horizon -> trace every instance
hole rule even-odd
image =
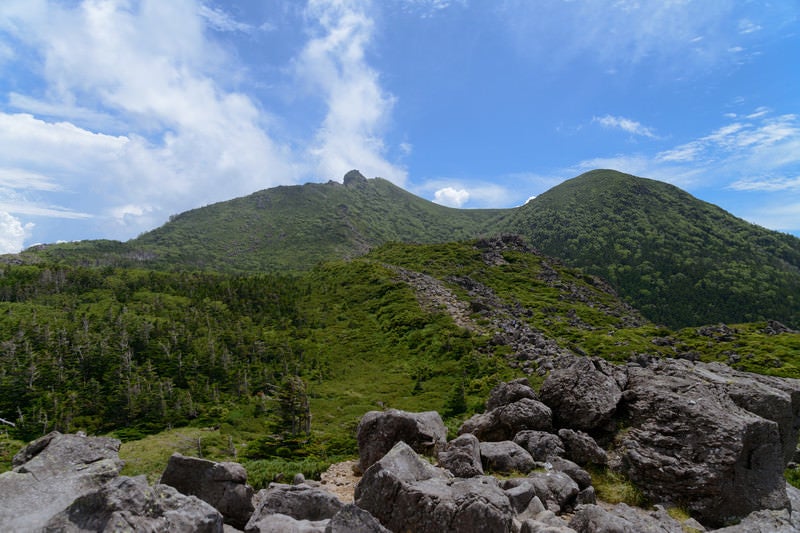
[[[460,208],[512,208],[589,169],[605,168],[670,183],[750,223],[800,237],[800,9],[800,3],[738,2],[579,2],[510,0],[488,4],[465,0],[333,0],[234,2],[230,0],[112,1],[6,0],[0,10],[0,253],[12,253],[39,243],[107,238],[124,241],[165,224],[171,215],[280,185],[340,181],[349,169],[359,169],[367,178],[381,177],[429,201]]]

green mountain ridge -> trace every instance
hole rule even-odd
[[[510,209],[472,210],[447,208],[417,197],[380,178],[367,179],[355,170],[347,174],[343,182],[279,187],[182,213],[163,226],[128,242],[90,241],[38,247],[22,254],[23,260],[61,261],[69,264],[127,266],[173,270],[211,270],[225,272],[302,272],[325,260],[355,258],[386,242],[440,243],[507,233],[519,234],[540,251],[609,281],[622,297],[651,320],[674,327],[722,322],[730,323],[774,319],[800,329],[800,239],[752,225],[673,186],[609,170],[596,170],[568,180],[520,207]]]

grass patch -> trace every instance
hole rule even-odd
[[[10,438],[7,433],[0,433],[0,473],[11,470],[12,468],[12,460],[14,455],[27,443]]]
[[[301,473],[305,478],[319,480],[321,474],[327,470],[331,464],[345,460],[351,457],[341,457],[324,459],[308,458],[296,460],[279,458],[252,460],[246,460],[242,462],[248,474],[248,482],[257,491],[268,486],[270,482],[290,483],[296,474]]]
[[[625,476],[610,469],[606,468],[592,467],[589,470],[598,499],[602,500],[611,504],[624,503],[628,505],[639,507],[646,507],[649,503],[643,493]]]

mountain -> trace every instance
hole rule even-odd
[[[128,242],[90,241],[40,247],[22,256],[86,265],[132,266],[170,270],[188,269],[230,272],[305,272],[321,261],[357,257],[386,242],[438,243],[506,233],[520,234],[542,252],[608,280],[619,294],[651,320],[674,327],[722,322],[733,323],[772,319],[800,328],[800,239],[754,226],[669,184],[607,170],[596,170],[566,181],[520,207],[511,209],[471,210],[447,208],[419,198],[380,178],[368,180],[355,170],[347,174],[342,184],[334,182],[279,187],[179,214],[163,226]]]
[[[504,230],[524,235],[543,253],[561,258],[567,263],[608,280],[624,298],[651,320],[674,327],[719,322],[745,322],[772,318],[800,327],[800,239],[765,229],[746,222],[669,184],[607,170],[596,170],[566,181],[512,212],[504,224]]]

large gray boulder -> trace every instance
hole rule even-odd
[[[193,495],[210,504],[222,514],[225,522],[239,529],[243,528],[254,511],[253,502],[253,489],[247,483],[247,474],[243,466],[237,463],[229,462],[219,463],[195,457],[188,457],[175,452],[170,458],[159,482],[171,486],[184,494]]]
[[[526,430],[534,430],[549,431],[552,427],[552,413],[549,407],[539,401],[529,398],[524,398],[496,408],[481,414],[477,414],[464,422],[459,430],[459,434],[472,433],[482,441],[501,441],[512,440],[520,432]]]
[[[363,416],[357,428],[357,439],[359,451],[359,467],[363,472],[384,455],[398,442],[404,442],[417,452],[425,455],[434,456],[444,449],[447,439],[447,430],[439,414],[433,411],[414,413],[393,409],[383,411],[370,411]]]
[[[331,518],[329,523],[324,533],[391,533],[389,530],[382,526],[378,520],[366,511],[353,504],[347,504],[338,513]]]
[[[684,361],[669,361],[656,370],[634,367],[628,368],[628,388],[625,393],[625,408],[631,427],[621,440],[618,449],[620,456],[619,467],[653,502],[672,502],[683,506],[705,524],[717,527],[758,510],[787,508],[788,503],[783,476],[784,454],[778,423],[763,418],[741,408],[729,397],[722,385],[712,382],[694,364]]]
[[[551,408],[553,413],[553,422],[556,427],[563,427],[590,432],[596,429],[614,429],[609,425],[620,401],[625,383],[625,374],[613,365],[601,359],[582,357],[576,358],[570,366],[552,370],[541,386],[539,393],[541,401]]]
[[[97,490],[110,480],[118,476],[123,464],[118,455],[120,440],[103,437],[89,437],[79,434],[64,434],[53,432],[32,442],[21,450],[13,459],[13,470],[0,474],[0,523],[5,531],[35,531],[40,529],[55,515],[67,507],[77,498]]]
[[[355,504],[373,514],[386,527],[392,531],[414,531],[418,533],[440,533],[444,531],[457,531],[467,533],[475,533],[488,531],[509,532],[513,530],[513,512],[507,497],[494,478],[482,477],[463,479],[451,477],[445,470],[437,468],[421,458],[405,443],[401,442],[365,472],[355,491]]]
[[[343,503],[329,491],[305,484],[292,485],[276,483],[271,483],[267,489],[262,489],[256,497],[258,504],[248,525],[260,520],[265,516],[273,514],[281,514],[300,520],[320,521],[331,518],[344,507]]]
[[[261,516],[256,520],[251,520],[247,525],[244,531],[246,533],[325,533],[329,525],[330,519],[314,521],[303,519],[297,519],[287,515],[278,513]]]
[[[558,436],[563,444],[565,449],[564,456],[575,463],[582,465],[594,464],[603,465],[607,463],[607,453],[597,443],[591,436],[584,432],[563,428],[558,431]]]
[[[493,388],[486,403],[486,409],[487,411],[504,406],[525,398],[534,400],[538,400],[536,393],[532,388],[527,378],[520,378],[507,382],[502,382]]]
[[[223,533],[223,516],[209,504],[194,496],[188,496],[180,493],[173,487],[160,484],[150,487],[143,476],[132,478],[123,476],[112,480],[97,490],[79,496],[65,509],[51,518],[44,527],[44,531],[55,531],[67,533],[111,532],[126,531],[146,532],[166,531],[178,533]]]
[[[480,449],[481,459],[485,470],[505,474],[517,472],[526,474],[535,468],[535,462],[529,453],[523,448],[512,441],[502,441],[498,442],[484,442],[480,443]]]
[[[587,505],[579,506],[574,513],[568,526],[580,533],[674,533],[685,533],[681,523],[674,519],[662,508],[650,511],[632,507],[622,503],[609,509],[596,505]]]
[[[544,462],[550,457],[555,456],[563,456],[565,452],[564,444],[558,436],[549,432],[532,430],[526,430],[520,432],[514,437],[513,441],[521,446],[529,452],[535,461]]]
[[[763,510],[753,512],[735,525],[715,530],[716,533],[791,533],[800,531],[800,490],[787,484],[787,493],[791,504],[789,508],[780,510]]]
[[[450,471],[454,476],[462,478],[480,476],[484,474],[481,457],[481,448],[477,437],[469,433],[465,433],[447,443],[445,451],[438,453],[439,465]]]

